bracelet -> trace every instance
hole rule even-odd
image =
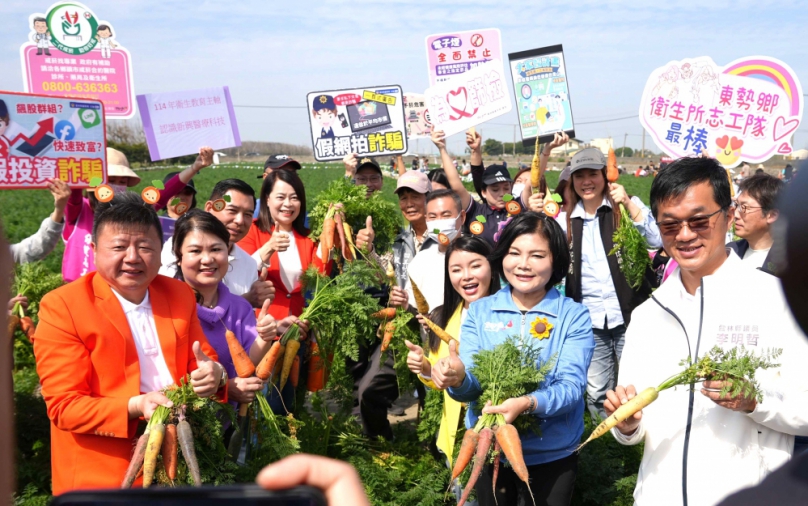
[[[529,405],[528,407],[522,414],[526,415],[531,414],[532,414],[536,407],[536,401],[534,397],[530,395],[526,395],[525,397],[527,397],[529,401]]]

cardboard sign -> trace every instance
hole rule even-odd
[[[152,161],[198,153],[200,147],[209,146],[213,149],[224,149],[242,145],[228,86],[176,92],[138,95],[137,100],[147,142]]]
[[[91,179],[98,178],[106,183],[106,151],[105,124],[103,104],[96,100],[59,98],[50,96],[16,93],[0,91],[0,189],[17,189],[46,188],[50,178],[59,178],[73,188],[89,188]]]
[[[319,161],[339,160],[349,153],[374,156],[404,154],[408,147],[405,120],[405,106],[401,87],[396,85],[374,87],[312,92],[307,95],[307,104],[311,128],[315,159]]]
[[[30,39],[20,47],[25,91],[31,93],[44,93],[49,95],[100,100],[104,103],[106,117],[124,119],[133,117],[135,113],[135,97],[130,53],[116,41],[116,32],[110,23],[98,20],[89,8],[78,2],[59,2],[52,5],[46,14],[36,13],[29,16]]]
[[[575,135],[568,82],[562,45],[557,45],[509,54],[509,64],[516,100],[521,134],[524,146],[533,146],[538,135],[540,144],[553,139],[555,133],[566,132],[571,138]]]
[[[723,67],[719,67],[708,57],[672,61],[652,72],[645,87],[640,108],[640,120],[659,148],[674,158],[698,155],[705,151],[728,169],[745,162],[760,163],[777,154],[786,155],[792,153],[791,136],[801,124],[804,97],[800,83],[792,69],[780,60],[761,56],[753,56],[738,59]]]
[[[404,93],[404,100],[406,124],[407,136],[409,139],[430,138],[432,125],[430,119],[428,110],[426,106],[425,98],[424,94]]]
[[[430,86],[446,81],[457,75],[464,73],[483,63],[496,59],[503,60],[501,37],[500,30],[494,28],[432,35],[426,36],[427,57]]]
[[[511,102],[504,76],[501,60],[493,60],[485,63],[446,82],[438,84],[427,89],[425,94],[434,130],[443,130],[447,137],[489,120],[507,113],[511,110]]]

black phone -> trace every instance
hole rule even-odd
[[[51,502],[51,506],[76,506],[80,505],[103,506],[111,505],[174,506],[200,505],[205,506],[221,506],[225,504],[237,504],[241,506],[327,506],[326,499],[320,490],[312,487],[302,486],[280,491],[269,491],[254,485],[231,485],[229,486],[215,486],[168,488],[128,489],[117,490],[77,491],[65,493],[54,498]]]
[[[344,113],[340,113],[338,116],[341,122],[341,126],[344,128],[348,128],[349,125],[345,116]]]

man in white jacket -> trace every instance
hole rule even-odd
[[[796,435],[808,435],[808,375],[804,374],[808,358],[808,347],[792,318],[777,278],[744,267],[736,254],[725,249],[724,238],[732,219],[730,191],[726,172],[714,159],[704,158],[679,159],[658,174],[651,188],[651,208],[661,232],[664,248],[680,266],[656,292],[633,312],[620,365],[618,386],[608,393],[604,407],[608,414],[632,398],[638,390],[657,385],[683,368],[678,364],[683,358],[695,361],[716,345],[725,349],[740,346],[759,352],[781,347],[780,367],[756,373],[764,399],[759,403],[752,397],[720,396],[722,382],[716,381],[664,391],[652,405],[613,429],[613,436],[622,444],[646,443],[634,494],[635,505],[713,505],[735,491],[758,483],[771,471],[790,460]]]

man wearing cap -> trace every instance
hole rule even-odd
[[[264,179],[274,170],[282,169],[287,170],[297,171],[302,168],[299,162],[298,162],[289,156],[284,154],[278,154],[274,155],[270,155],[265,162],[263,173],[256,178]],[[261,200],[257,198],[253,219],[257,219],[261,206]],[[308,214],[307,211],[304,224],[308,229]]]
[[[409,225],[395,238],[393,245],[393,265],[395,269],[398,287],[403,287],[407,285],[408,279],[408,267],[413,258],[421,251],[437,246],[437,241],[428,234],[426,222],[426,194],[432,191],[431,184],[426,174],[412,170],[404,173],[398,179],[395,192],[399,200],[399,206],[403,216]]]
[[[345,166],[345,177],[351,180],[358,185],[365,185],[367,188],[366,196],[369,198],[374,192],[382,190],[383,180],[383,174],[380,165],[375,159],[368,157],[360,157],[355,152],[347,155],[342,159]]]
[[[322,95],[318,95],[313,98],[312,109],[312,115],[314,120],[321,128],[320,138],[335,138],[332,126],[337,119],[337,108],[333,98],[329,95]]]
[[[62,277],[67,282],[71,282],[86,274],[95,270],[94,256],[91,249],[93,217],[97,201],[92,192],[87,199],[79,188],[71,192],[65,212],[65,226],[61,236],[66,243],[62,267]],[[140,183],[141,178],[130,168],[128,160],[123,152],[107,147],[107,182],[115,193],[120,193]],[[166,188],[160,192],[160,198],[154,206],[155,211],[164,208],[175,195],[184,189],[186,184],[203,168],[212,164],[213,150],[209,147],[202,147],[193,165],[185,169],[166,184]]]

